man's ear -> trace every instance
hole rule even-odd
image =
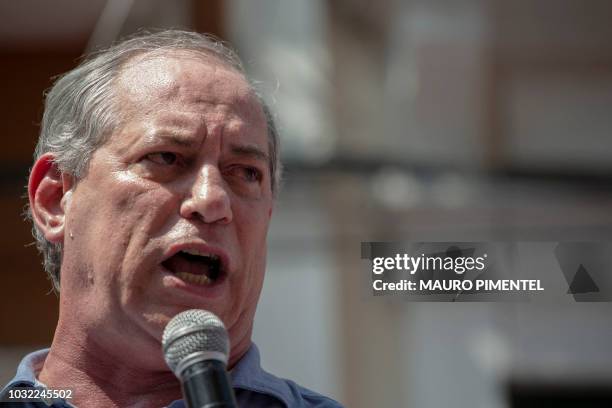
[[[33,220],[48,241],[55,243],[63,242],[65,225],[65,210],[70,199],[73,179],[70,175],[61,173],[54,161],[54,154],[48,153],[41,156],[35,163],[31,171],[28,186],[28,193],[31,211]]]

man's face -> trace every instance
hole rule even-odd
[[[206,309],[218,314],[227,326],[233,347],[249,341],[255,309],[263,282],[266,254],[266,237],[273,204],[270,179],[267,127],[261,107],[242,75],[212,59],[185,52],[177,52],[169,56],[137,57],[129,62],[115,83],[122,120],[121,125],[93,155],[86,175],[76,186],[67,199],[62,274],[62,314],[70,321],[77,320],[98,346],[131,352],[146,364],[157,368],[159,364],[161,331],[170,318],[180,311],[192,308]]]

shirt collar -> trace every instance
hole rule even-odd
[[[18,367],[15,377],[9,382],[5,388],[16,385],[17,383],[38,386],[42,385],[36,378],[37,374],[41,369],[49,350],[48,348],[29,353],[23,358]]]
[[[283,402],[286,406],[290,406],[289,402],[292,398],[292,391],[287,382],[273,375],[268,373],[261,368],[259,350],[255,344],[252,342],[250,348],[236,365],[231,372],[231,378],[233,387],[271,396]]]

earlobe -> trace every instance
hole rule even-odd
[[[35,163],[31,171],[28,186],[28,192],[31,211],[33,220],[42,232],[48,241],[56,243],[62,242],[64,237],[65,217],[65,211],[71,195],[72,179],[70,176],[62,174],[55,163],[53,155],[48,153],[40,157]]]

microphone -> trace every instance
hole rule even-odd
[[[221,320],[213,313],[203,310],[192,309],[180,313],[171,319],[164,331],[162,339],[162,347],[166,363],[181,382],[185,402],[189,408],[237,408],[236,402],[226,369],[229,353],[229,343],[227,331]]]

